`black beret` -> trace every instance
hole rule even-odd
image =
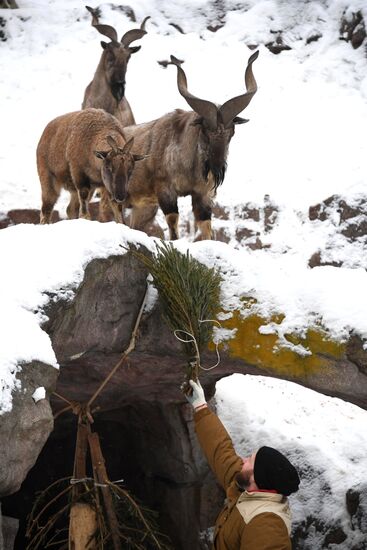
[[[300,480],[296,469],[285,456],[274,448],[263,446],[257,451],[254,466],[254,476],[255,482],[259,489],[263,489],[276,490],[277,492],[287,496],[298,490]]]

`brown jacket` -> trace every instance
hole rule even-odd
[[[287,498],[279,494],[260,492],[242,492],[238,487],[234,479],[236,474],[241,470],[242,460],[236,453],[229,435],[216,415],[207,408],[204,408],[195,413],[195,423],[197,436],[210,466],[227,495],[226,503],[216,521],[214,539],[214,550],[291,550],[290,534],[290,515]]]

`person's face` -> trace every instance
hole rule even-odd
[[[244,458],[243,457],[243,462],[241,470],[237,475],[237,481],[242,487],[247,488],[254,482],[254,478],[253,474],[256,455],[256,451],[249,456]]]

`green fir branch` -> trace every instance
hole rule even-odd
[[[172,331],[183,331],[192,335],[196,342],[183,341],[183,347],[189,362],[195,361],[200,365],[200,353],[212,338],[212,325],[204,320],[214,319],[220,307],[220,295],[221,275],[216,269],[207,267],[192,257],[189,252],[182,254],[170,243],[161,242],[155,255],[149,256],[130,246],[130,251],[141,261],[149,271],[153,279],[153,283],[159,294],[163,315],[168,325]],[[185,339],[184,332],[178,335]]]

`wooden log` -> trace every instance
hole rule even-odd
[[[88,446],[88,432],[90,431],[90,427],[84,424],[80,423],[78,425],[76,445],[75,451],[74,462],[74,467],[73,476],[75,480],[87,478],[86,469],[86,461]],[[76,483],[73,488],[73,500],[84,490],[84,486],[80,483]]]
[[[97,530],[98,525],[96,512],[92,505],[86,502],[77,502],[78,498],[85,490],[85,485],[82,481],[73,485],[72,496],[73,503],[71,507],[69,521],[69,550],[97,550],[97,544],[94,536]],[[88,434],[90,431],[90,426],[79,422],[78,426],[74,462],[74,468],[73,475],[75,480],[82,480],[86,478],[86,462],[88,447]]]
[[[72,505],[70,513],[69,532],[69,550],[98,550],[96,541],[93,537],[97,528],[97,519],[96,512],[90,504],[79,502]]]
[[[119,534],[119,526],[117,517],[115,511],[111,491],[109,486],[109,481],[101,448],[98,434],[94,432],[88,435],[90,449],[92,461],[94,477],[98,483],[102,484],[101,489],[103,500],[111,535],[114,550],[122,550],[121,542]]]

